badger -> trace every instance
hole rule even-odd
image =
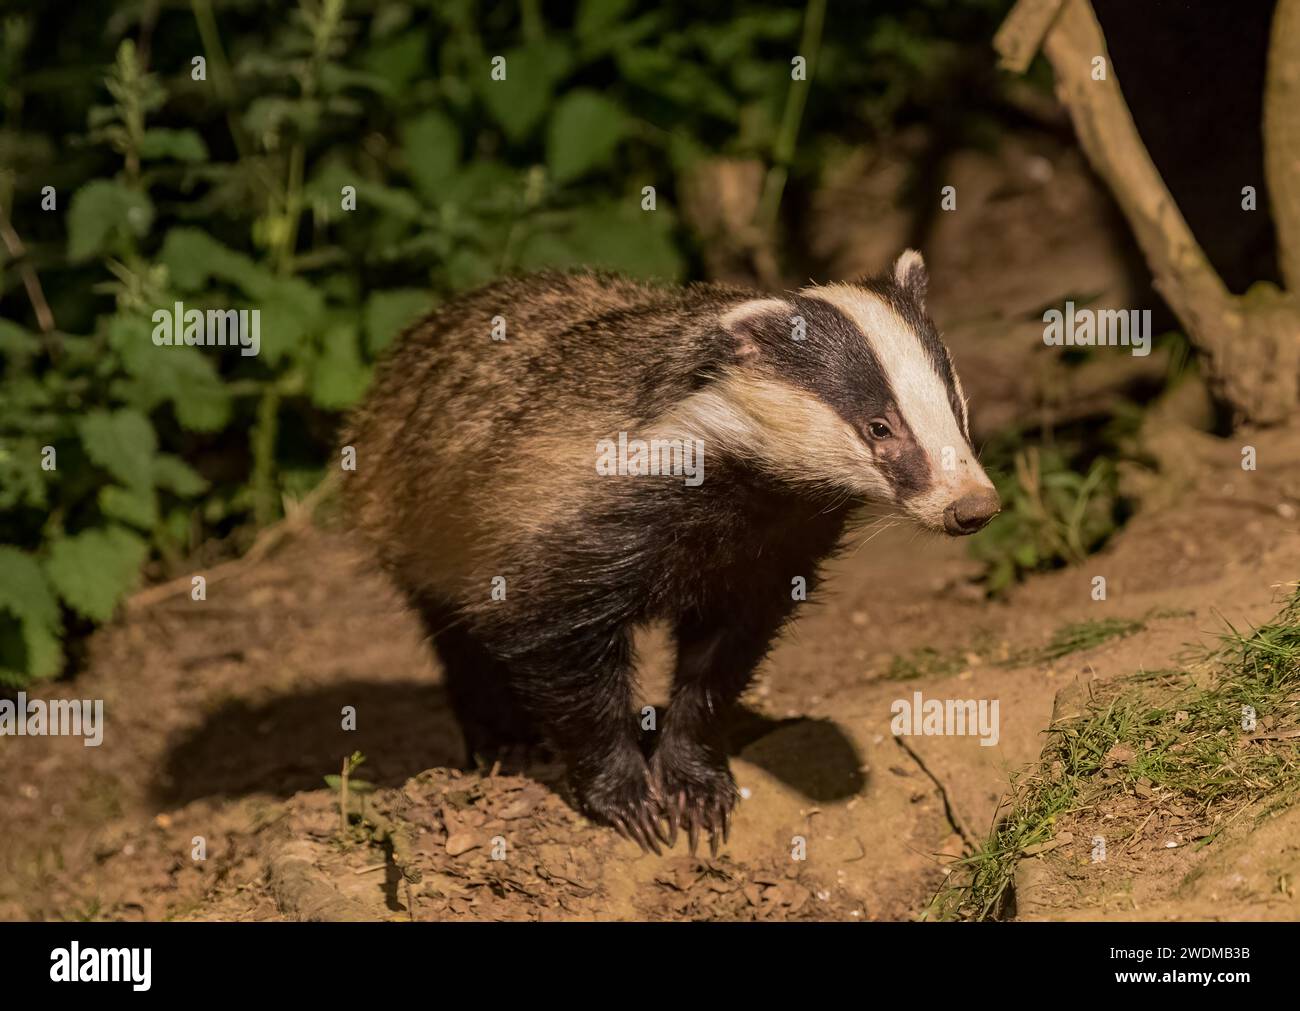
[[[713,852],[726,840],[738,792],[728,765],[725,718],[801,599],[811,596],[852,519],[868,507],[952,536],[973,533],[999,511],[999,498],[972,450],[966,396],[925,304],[927,273],[920,253],[908,249],[882,277],[807,287],[781,296],[725,285],[659,286],[597,272],[545,273],[504,279],[447,302],[395,340],[344,433],[355,459],[345,490],[351,521],[418,614],[443,664],[448,695],[472,758],[539,743],[564,762],[574,801],[585,814],[658,854],[686,831],[692,853],[705,832]],[[655,731],[644,735],[634,707],[634,629],[653,621],[667,621],[677,650],[669,704]]]

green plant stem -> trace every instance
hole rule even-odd
[[[300,141],[295,143],[290,153],[288,178],[285,197],[283,228],[276,255],[276,271],[282,276],[293,274],[299,218],[301,214],[305,156],[304,144]]]
[[[254,516],[257,525],[264,528],[279,517],[278,483],[275,453],[278,434],[278,412],[281,400],[281,390],[269,385],[262,395],[258,408],[258,422],[252,435]],[[304,141],[300,138],[291,147],[281,222],[275,250],[275,268],[281,277],[293,275],[299,222],[302,209],[306,150]],[[330,40],[338,25],[342,4],[329,4],[313,27],[313,54],[301,87],[305,99],[314,95],[321,66],[326,58]],[[207,0],[194,0],[206,4]]]
[[[771,235],[775,232],[781,203],[805,107],[823,31],[826,9],[826,0],[808,0],[798,54],[806,59],[806,77],[804,81],[791,81],[773,154],[773,163],[767,175],[758,213],[758,223],[764,235]]]
[[[251,435],[251,444],[253,459],[251,481],[254,504],[254,520],[259,527],[266,526],[275,521],[279,513],[279,509],[275,462],[275,453],[278,436],[278,413],[281,399],[279,391],[274,386],[268,386],[264,393],[258,406],[257,422]]]
[[[545,29],[540,7],[538,0],[522,0],[521,7],[522,33],[526,42],[531,43],[539,41],[545,37]]]
[[[246,156],[248,147],[242,126],[233,111],[235,92],[232,77],[220,38],[220,34],[212,9],[211,0],[191,0],[191,9],[194,15],[206,61],[210,70],[214,89],[226,109],[227,126],[241,160]]]

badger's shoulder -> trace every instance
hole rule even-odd
[[[650,406],[686,392],[731,352],[719,321],[731,307],[760,296],[758,292],[715,284],[675,285],[635,280],[612,273],[581,270],[568,272],[548,271],[505,278],[449,300],[401,336],[380,367],[374,388],[380,397],[414,386],[435,397],[457,391],[468,397],[494,390],[532,391],[561,401],[633,404],[650,398]]]
[[[506,324],[506,343],[512,335],[525,343],[539,343],[578,330],[584,338],[603,336],[615,340],[621,337],[633,341],[644,335],[621,328],[619,324],[636,324],[651,332],[688,320],[698,325],[678,329],[686,338],[716,327],[718,318],[731,306],[756,297],[758,293],[742,288],[710,283],[683,285],[635,279],[605,271],[582,269],[569,271],[550,270],[507,277],[449,300],[415,331],[418,337],[432,329],[457,330],[499,318]]]

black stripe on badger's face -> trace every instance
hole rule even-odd
[[[717,380],[679,406],[664,425],[695,430],[790,480],[851,491],[868,499],[893,503],[925,526],[960,534],[976,529],[996,511],[997,499],[970,446],[965,398],[946,351],[920,301],[925,277],[918,253],[904,253],[892,278],[867,283],[812,286],[787,299],[757,299],[734,306],[720,317],[721,329],[733,339],[736,360]]]
[[[899,501],[925,492],[931,483],[931,469],[922,449],[901,410],[887,371],[869,341],[849,317],[826,300],[801,294],[789,299],[795,319],[803,321],[802,340],[788,338],[767,346],[768,357],[778,377],[818,397],[845,421],[874,457],[876,465]],[[882,440],[872,437],[870,426],[883,424],[891,431],[893,438]]]

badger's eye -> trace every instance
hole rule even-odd
[[[868,423],[868,430],[873,439],[882,440],[890,438],[893,434],[889,425],[882,421],[877,420]]]

